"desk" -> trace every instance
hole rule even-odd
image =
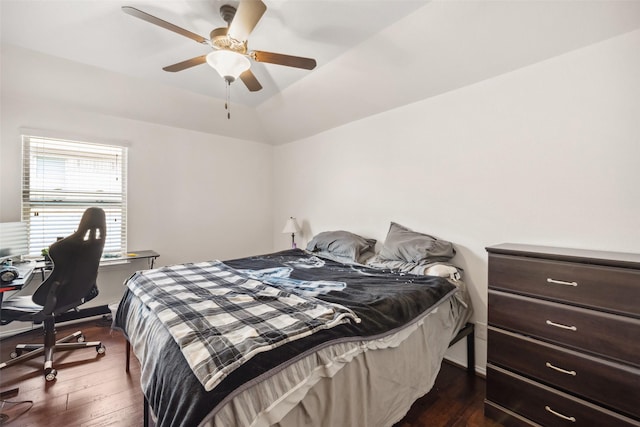
[[[147,259],[148,261],[149,269],[153,269],[155,260],[157,258],[160,256],[158,253],[152,250],[141,250],[137,251],[129,251],[125,253],[119,254],[104,254],[101,260],[101,265],[108,265],[111,263],[117,263],[125,261],[140,259]]]
[[[125,253],[109,254],[105,254],[101,257],[100,266],[109,265],[122,263],[140,259],[147,259],[149,269],[153,269],[155,261],[160,255],[156,252],[152,250],[141,250],[139,251],[130,251]],[[46,271],[52,271],[53,266],[51,262],[40,259],[35,262],[34,269],[42,274],[42,281],[44,281],[46,277]]]

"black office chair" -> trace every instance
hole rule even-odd
[[[106,238],[106,220],[104,211],[99,208],[89,208],[84,212],[77,231],[67,237],[52,244],[49,249],[49,255],[53,263],[53,270],[46,280],[40,285],[32,296],[22,296],[9,299],[3,302],[0,314],[0,324],[7,324],[14,320],[44,323],[44,344],[19,344],[11,355],[12,359],[0,364],[0,370],[20,362],[34,358],[44,353],[44,374],[47,381],[53,381],[58,373],[53,367],[53,355],[55,350],[72,350],[94,346],[98,354],[103,355],[106,349],[100,341],[84,342],[83,333],[79,331],[56,341],[55,321],[73,320],[77,312],[77,318],[83,318],[78,307],[99,295],[96,283],[99,265]]]

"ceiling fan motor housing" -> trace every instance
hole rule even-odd
[[[239,41],[227,36],[228,28],[224,27],[222,28],[216,28],[210,32],[210,39],[213,46],[217,49],[230,50],[242,54],[246,54],[247,50],[247,46],[246,42]]]

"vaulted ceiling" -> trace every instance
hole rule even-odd
[[[315,58],[318,65],[311,71],[253,61],[251,69],[264,88],[258,92],[249,92],[241,82],[232,83],[230,91],[232,106],[251,111],[263,141],[275,144],[297,140],[352,121],[447,92],[640,28],[640,1],[524,0],[495,1],[323,0],[264,0],[267,10],[249,38],[249,48]],[[131,6],[205,37],[212,29],[226,25],[218,12],[222,4],[238,5],[238,0],[83,0],[1,0],[1,39],[3,46],[14,47],[61,59],[151,84],[196,94],[218,104],[225,103],[225,83],[207,63],[175,73],[164,72],[162,67],[210,52],[210,47],[123,13],[121,6]],[[242,123],[224,127],[224,111],[219,109],[208,114],[222,134],[243,138]],[[203,121],[201,130],[196,123],[187,125],[197,130],[210,131]]]

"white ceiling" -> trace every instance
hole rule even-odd
[[[371,115],[481,81],[620,34],[640,28],[640,0],[485,1],[331,0],[264,0],[268,9],[249,38],[249,48],[316,58],[318,67],[311,71],[253,62],[252,69],[264,89],[251,94],[240,81],[231,86],[232,103],[254,109],[260,120],[266,142],[279,143],[295,140]],[[158,84],[175,87],[224,101],[225,84],[215,71],[205,64],[177,73],[164,72],[161,67],[207,53],[211,49],[187,38],[123,13],[120,6],[129,5],[206,37],[211,30],[225,25],[218,11],[221,4],[238,4],[238,0],[42,0],[1,0],[1,40],[3,44],[16,46]]]

